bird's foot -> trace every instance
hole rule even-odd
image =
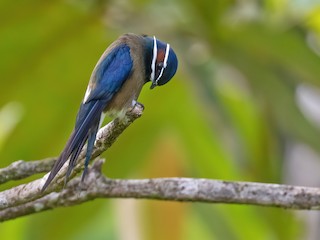
[[[143,104],[136,101],[137,100],[132,100],[132,104],[130,108],[129,107],[128,112],[133,112],[135,108],[139,108],[143,110],[144,110],[144,105]]]
[[[134,109],[136,107],[142,108],[144,110],[145,107],[144,106],[142,103],[138,102],[135,100],[133,100],[132,103],[132,109]]]
[[[133,121],[132,119],[134,115],[135,117],[133,118],[137,118],[141,116],[143,111],[144,111],[144,105],[134,100],[132,100],[132,102],[131,106],[127,109],[123,118],[118,118],[118,120],[126,124],[130,121],[132,122]]]

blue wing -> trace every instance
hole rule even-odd
[[[42,189],[43,192],[57,174],[64,164],[70,157],[70,161],[66,175],[66,181],[76,163],[76,161],[84,145],[87,141],[87,150],[86,154],[85,167],[82,178],[83,179],[86,173],[88,164],[91,157],[96,136],[99,126],[101,115],[103,111],[116,92],[118,92],[125,81],[131,74],[133,63],[130,54],[130,49],[126,44],[121,44],[109,52],[100,62],[96,67],[93,78],[91,79],[93,88],[90,93],[85,102],[81,104],[77,117],[75,127],[64,149],[58,159],[55,163],[46,182]]]
[[[91,86],[93,86],[88,97],[87,96],[86,102],[96,99],[96,100],[109,98],[109,94],[113,94],[119,90],[123,83],[129,76],[131,72],[133,63],[130,54],[130,49],[126,44],[122,44],[112,50],[105,58],[101,60],[99,64],[96,68],[95,74],[92,78]]]

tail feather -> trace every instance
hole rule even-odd
[[[75,128],[70,137],[64,149],[56,162],[53,167],[42,189],[43,192],[48,186],[60,170],[67,160],[71,157],[69,165],[66,176],[67,177],[69,176],[76,163],[76,159],[77,159],[83,147],[87,140],[88,140],[87,152],[86,157],[86,168],[91,157],[92,152],[96,134],[98,130],[100,117],[105,106],[106,102],[100,100],[96,100],[82,105],[79,111]]]
[[[94,124],[94,125],[90,130],[89,136],[88,137],[88,141],[87,148],[86,157],[84,165],[84,170],[82,176],[82,181],[83,181],[87,172],[89,161],[91,157],[97,132],[100,124],[100,117]]]
[[[76,161],[81,152],[81,151],[87,140],[87,138],[84,138],[82,142],[80,144],[78,148],[74,151],[72,153],[70,157],[69,165],[66,173],[65,180],[65,184],[66,184],[71,173],[76,164]]]

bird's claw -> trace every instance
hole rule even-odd
[[[132,101],[132,106],[129,110],[129,112],[131,112],[137,107],[142,109],[143,111],[144,109],[145,108],[143,104],[138,102],[135,100]]]

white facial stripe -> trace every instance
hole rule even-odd
[[[151,68],[152,69],[151,76],[151,80],[154,81],[155,77],[156,60],[157,56],[157,44],[155,36],[153,38],[154,42],[153,49],[153,56]]]
[[[167,66],[167,63],[169,55],[170,46],[171,45],[167,44],[166,49],[164,61],[163,68],[162,68],[160,73],[157,79],[156,78],[156,83],[157,83],[163,74],[164,70]]]
[[[170,45],[168,44],[167,43],[166,50],[164,61],[164,68],[168,67],[167,66],[167,63],[169,55]]]

